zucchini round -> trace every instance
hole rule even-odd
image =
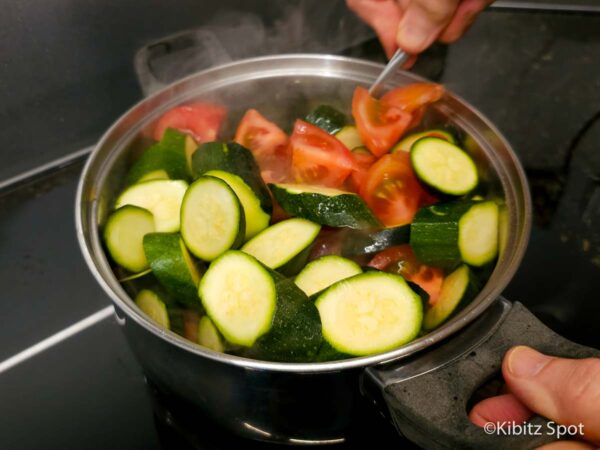
[[[104,231],[104,239],[108,250],[113,260],[125,269],[138,275],[138,272],[144,272],[148,267],[148,263],[144,252],[143,243],[143,239],[145,235],[154,231],[154,219],[152,214],[145,209],[130,205],[126,205],[118,209],[111,214],[107,220]]]
[[[420,139],[426,137],[433,137],[441,139],[456,145],[456,140],[453,135],[449,132],[441,129],[433,129],[418,133],[412,134],[404,138],[397,144],[392,148],[391,153],[400,152],[398,151],[410,152],[413,144]]]
[[[181,210],[181,235],[188,249],[196,256],[205,261],[212,261],[228,249],[238,247],[243,241],[245,233],[245,227],[243,210],[239,200],[234,191],[221,179],[206,176],[198,178],[189,188],[183,200]]]
[[[266,229],[245,244],[240,250],[253,256],[268,267],[290,275],[298,272],[304,265],[309,255],[310,249],[320,230],[320,226],[307,220],[299,218],[293,218],[278,223]]]
[[[198,292],[207,313],[219,331],[229,342],[249,347],[253,345],[257,339],[271,329],[277,302],[275,282],[268,270],[252,257],[240,251],[230,251],[223,254],[212,263],[201,280]]]
[[[160,325],[166,329],[170,329],[170,321],[166,305],[156,293],[148,289],[144,289],[139,292],[135,298],[135,302],[142,312],[143,312]]]
[[[154,218],[155,226],[155,230],[161,232],[171,232],[178,231],[180,226],[180,213],[181,203],[189,184],[181,180],[155,180],[133,185],[126,189],[118,198],[115,205],[117,209],[125,205],[131,205],[146,209],[151,212]]]
[[[464,195],[472,191],[478,185],[478,177],[477,168],[471,157],[461,149],[455,145],[442,139],[430,137],[424,137],[415,142],[412,146],[410,153],[411,163],[417,177],[426,185],[441,193],[456,196]]]
[[[368,355],[387,351],[413,340],[419,333],[423,317],[422,302],[419,296],[409,288],[404,279],[397,275],[380,272],[368,272],[340,281],[329,288],[317,298],[316,303],[321,318],[324,339],[337,351],[355,356]]]
[[[358,264],[348,259],[338,256],[332,255],[328,255],[315,260],[311,262],[299,273],[295,279],[296,285],[309,297],[343,279],[362,273],[362,270]]]

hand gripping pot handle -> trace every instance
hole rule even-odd
[[[490,307],[487,312],[462,333],[423,356],[381,367],[372,367],[366,370],[362,385],[363,392],[375,400],[386,404],[395,426],[407,438],[426,449],[532,449],[557,439],[547,419],[537,416],[530,420],[528,430],[518,429],[511,431],[505,425],[502,430],[495,424],[484,429],[473,424],[468,418],[467,404],[476,389],[499,373],[504,355],[508,349],[516,345],[527,345],[549,355],[572,358],[600,357],[600,351],[574,343],[558,335],[544,325],[520,303],[511,303],[501,298]]]

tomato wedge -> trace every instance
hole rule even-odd
[[[442,85],[431,83],[414,83],[409,85],[397,88],[387,93],[381,98],[381,102],[389,106],[394,106],[411,113],[415,112],[424,106],[439,100],[443,95],[445,91]]]
[[[368,149],[375,155],[379,157],[389,151],[392,146],[398,141],[409,125],[412,119],[411,114],[393,105],[382,102],[372,97],[364,87],[357,87],[354,92],[352,104],[352,114],[355,120],[357,128],[362,140]]]
[[[384,271],[396,273],[402,276],[408,281],[410,281],[418,285],[429,294],[429,303],[434,304],[439,297],[444,276],[443,271],[440,269],[422,264],[418,261],[413,252],[409,244],[386,248],[374,256],[368,264],[368,266]]]
[[[283,182],[288,180],[291,164],[291,151],[288,136],[275,124],[271,122],[254,109],[250,109],[244,115],[237,129],[234,140],[238,143],[251,150],[261,170],[261,174],[266,183],[276,183]]]
[[[220,128],[226,114],[226,110],[223,106],[209,103],[199,102],[176,107],[166,112],[158,121],[154,131],[154,136],[155,140],[159,141],[167,128],[173,128],[190,135],[199,143],[214,141],[217,137]]]
[[[348,187],[357,193],[358,191],[365,180],[369,169],[375,162],[377,158],[367,150],[362,148],[359,150],[352,150],[352,156],[355,162],[356,169],[352,171],[350,176],[348,179]]]
[[[290,144],[292,151],[292,174],[295,182],[318,185],[329,187],[340,187],[344,181],[356,167],[352,154],[340,141],[320,128],[301,120],[296,120],[293,133],[290,139]]]
[[[411,222],[418,208],[427,204],[435,203],[436,199],[426,192],[417,179],[411,166],[409,152],[398,152],[383,156],[367,171],[366,178],[360,188],[360,195],[381,221],[387,226],[396,226],[406,224]]]

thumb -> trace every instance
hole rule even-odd
[[[511,392],[525,405],[533,411],[555,422],[566,425],[574,425],[583,424],[584,439],[596,443],[600,443],[600,359],[593,358],[576,360],[546,356],[528,347],[519,346],[511,349],[505,356],[502,369],[504,378]]]

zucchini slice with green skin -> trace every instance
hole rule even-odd
[[[198,344],[208,348],[217,352],[224,352],[225,348],[223,340],[219,332],[211,320],[208,316],[203,316],[199,321],[198,326],[198,330],[197,334],[198,338]]]
[[[196,264],[178,233],[151,233],[145,235],[143,241],[145,255],[155,276],[171,295],[182,303],[190,307],[199,308],[201,304],[197,294],[198,285],[201,278],[201,272]]]
[[[227,143],[211,142],[199,146],[192,156],[192,170],[195,178],[213,170],[218,170],[234,174],[238,176],[253,190],[255,194],[260,200],[262,210],[269,214],[272,212],[272,201],[270,193],[261,176],[260,170],[251,151],[244,147],[234,142]]]
[[[131,205],[146,209],[151,212],[154,218],[155,230],[159,232],[174,232],[179,230],[180,222],[180,210],[182,201],[189,184],[182,180],[155,180],[133,185],[126,189],[117,199],[115,208],[119,208],[125,205]]]
[[[477,296],[478,289],[468,266],[461,265],[444,279],[438,299],[433,306],[428,307],[425,313],[423,324],[424,330],[428,331],[436,328],[447,320],[456,312]]]
[[[356,127],[351,125],[344,126],[339,132],[335,133],[335,137],[341,142],[350,150],[354,151],[354,149],[361,148],[366,148],[360,136]]]
[[[181,210],[181,235],[188,249],[196,256],[205,261],[211,261],[229,249],[238,247],[243,241],[245,233],[245,226],[243,209],[239,200],[235,193],[224,180],[213,177],[205,176],[197,179],[188,189],[183,200]]]
[[[418,260],[425,264],[448,269],[452,269],[462,262],[475,266],[482,266],[496,259],[498,248],[498,205],[492,201],[472,201],[458,200],[452,202],[437,204],[419,210],[415,216],[411,225],[410,236],[410,244]]]
[[[260,336],[266,333],[271,329],[277,304],[277,295],[275,282],[268,269],[251,256],[239,251],[232,250],[223,254],[212,263],[204,275],[200,283],[198,292],[206,312],[222,335],[230,342],[248,347],[252,346]]]
[[[332,255],[328,255],[315,260],[311,262],[299,273],[295,279],[296,285],[309,297],[343,279],[362,273],[362,270],[358,264],[348,259],[338,256]]]
[[[431,129],[423,132],[412,134],[404,138],[397,144],[392,148],[391,153],[400,152],[400,151],[409,152],[416,141],[422,138],[427,137],[432,137],[442,139],[452,144],[456,144],[456,140],[452,133],[441,129]]]
[[[299,218],[292,218],[278,223],[264,230],[245,244],[240,250],[254,257],[271,269],[276,269],[285,274],[292,275],[298,272],[306,263],[312,245],[320,230],[320,226],[307,220]]]
[[[244,356],[257,359],[286,362],[305,362],[314,360],[318,352],[322,342],[321,324],[318,311],[313,302],[309,301],[305,294],[290,280],[273,271],[270,271],[276,284],[277,300],[276,310],[270,330],[258,339],[253,346],[240,353]]]
[[[439,138],[425,137],[415,142],[412,146],[410,153],[411,164],[417,176],[424,184],[438,192],[449,195],[458,196],[464,195],[476,188],[479,179],[476,165],[470,156],[458,146]]]
[[[310,123],[319,127],[330,134],[335,134],[343,128],[348,122],[346,115],[345,115],[333,107],[328,105],[321,105],[306,116],[305,120]]]
[[[422,299],[412,291],[401,276],[380,272],[368,272],[340,281],[329,288],[317,298],[316,303],[321,318],[323,336],[332,347],[340,352],[356,356],[375,354],[391,350],[416,338],[421,328],[423,317]]]
[[[156,293],[148,289],[144,289],[139,292],[135,298],[135,302],[142,312],[143,312],[153,320],[166,329],[170,329],[170,321],[166,305]]]
[[[269,226],[271,215],[262,209],[260,200],[252,189],[237,175],[219,170],[211,170],[204,175],[216,177],[226,182],[235,193],[240,201],[244,211],[245,223],[245,235],[244,239],[248,240]]]
[[[148,269],[148,263],[144,252],[143,243],[143,239],[146,234],[154,232],[155,227],[154,222],[154,217],[148,210],[134,206],[127,205],[118,209],[111,214],[107,220],[104,230],[104,239],[108,250],[113,260],[125,269],[138,275],[138,273]]]
[[[156,143],[144,152],[131,168],[127,176],[127,184],[134,184],[143,181],[148,181],[152,179],[189,179],[191,175],[190,168],[188,164],[187,153],[188,146],[196,147],[194,140],[190,136],[173,129],[167,129],[164,134],[160,142]]]
[[[275,198],[284,211],[289,214],[307,219],[319,224],[335,227],[366,228],[381,225],[364,201],[356,194],[331,188],[294,184],[271,184],[270,188]]]
[[[460,250],[462,261],[472,266],[480,267],[491,262],[497,257],[498,251],[499,221],[499,206],[493,201],[476,202],[460,219],[459,224],[459,231],[458,246]]]

